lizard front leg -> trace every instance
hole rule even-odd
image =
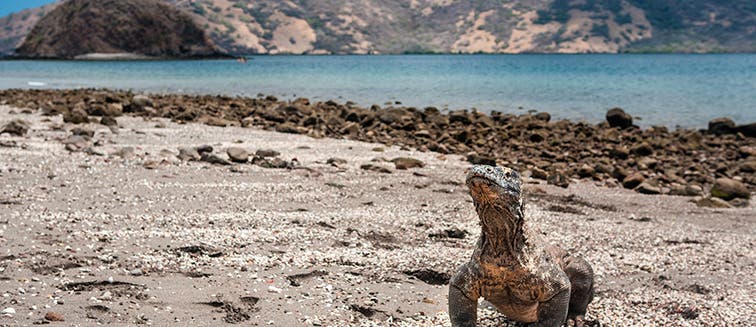
[[[570,297],[570,290],[569,286],[567,288],[562,290],[549,300],[540,304],[538,308],[538,314],[537,312],[538,321],[530,325],[533,327],[559,327],[564,325],[567,319]]]
[[[453,327],[475,327],[477,323],[477,301],[479,294],[475,288],[476,283],[472,281],[473,276],[471,274],[467,264],[466,264],[459,269],[457,273],[450,281],[448,299],[450,320]]]

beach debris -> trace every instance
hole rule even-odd
[[[17,136],[23,136],[27,133],[30,128],[30,124],[26,121],[21,119],[14,119],[3,126],[0,130],[0,134],[6,133]]]

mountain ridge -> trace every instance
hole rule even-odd
[[[304,0],[277,1],[267,0],[163,0],[191,15],[218,47],[230,54],[384,54],[407,53],[603,53],[638,52],[756,52],[756,5],[750,1],[736,0],[724,4],[715,0],[682,1],[678,0],[481,0],[463,1],[441,0],[330,0],[326,1]],[[29,26],[51,9],[43,7],[0,19],[0,52],[10,52],[28,32]]]

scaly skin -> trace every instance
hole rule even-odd
[[[585,260],[568,255],[566,251],[556,247],[540,247],[536,240],[529,237],[523,227],[524,221],[520,176],[516,171],[506,168],[487,166],[474,166],[468,176],[466,181],[480,221],[482,232],[471,260],[460,268],[450,282],[449,293],[449,313],[453,327],[477,326],[477,301],[482,296],[510,319],[540,327],[555,327],[565,325],[569,319],[574,321],[576,326],[584,326],[583,317],[593,297],[593,271]]]

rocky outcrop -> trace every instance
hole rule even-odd
[[[201,27],[197,25],[189,15],[159,0],[71,0],[61,4],[39,21],[16,52],[20,57],[39,58],[62,58],[66,59],[123,56],[127,58],[187,58],[220,56],[220,52],[214,46]]]

